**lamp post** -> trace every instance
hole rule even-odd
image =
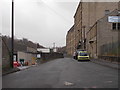
[[[12,0],[12,17],[11,30],[11,66],[13,69],[13,65],[14,53],[14,0]]]

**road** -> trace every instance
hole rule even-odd
[[[14,73],[4,76],[3,77],[3,88],[118,88],[118,70],[116,69],[114,69],[90,62],[79,62],[73,59],[69,58],[65,58],[61,59],[58,59],[51,61],[48,62],[40,65],[39,66],[35,66],[25,70]]]

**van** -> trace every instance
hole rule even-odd
[[[90,61],[90,59],[89,55],[86,50],[80,50],[82,51],[78,51],[78,53],[77,60],[80,61]]]

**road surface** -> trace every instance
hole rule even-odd
[[[78,61],[71,58],[61,58],[63,59],[58,59],[51,61],[48,62],[40,65],[39,66],[35,66],[25,70],[17,72],[4,76],[3,77],[3,88],[118,88],[118,70],[116,69],[114,69],[90,62],[78,62]]]

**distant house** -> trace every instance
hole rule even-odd
[[[48,53],[57,52],[57,48],[37,48],[37,51],[43,53]]]
[[[38,53],[39,52],[46,53],[50,53],[50,49],[48,48],[37,48]]]
[[[31,65],[36,63],[36,58],[37,58],[37,45],[30,41],[29,41],[25,39],[23,41],[24,44],[18,43],[16,44],[16,46],[15,46],[15,55],[16,55],[16,61],[20,62],[23,61],[24,63],[28,63],[28,65]],[[19,48],[20,46],[21,48]],[[17,48],[18,47],[18,48]],[[21,48],[22,48],[22,49]]]
[[[32,42],[33,41],[30,41],[24,38],[25,39],[19,39],[21,40],[17,39],[14,39],[14,61],[16,61],[21,62],[19,61],[24,60],[24,62],[28,62],[28,65],[35,64],[36,60],[37,52],[37,44]],[[2,68],[10,68],[10,61],[11,47],[11,38],[8,36],[1,36],[2,41],[0,41],[0,46],[2,46],[2,64]],[[38,45],[42,47],[42,46],[38,44]],[[2,42],[2,45],[1,44]]]
[[[21,60],[25,62],[23,63],[28,63],[28,65],[31,65],[36,63],[36,57],[37,57],[35,53],[31,53],[18,51],[17,54],[17,60],[20,64]]]

